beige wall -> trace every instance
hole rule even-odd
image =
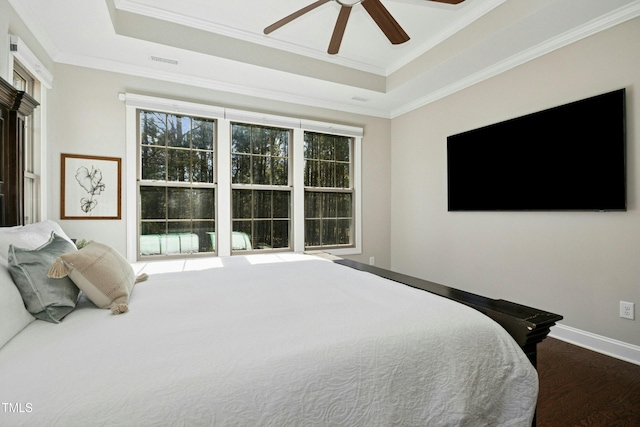
[[[378,266],[390,267],[390,120],[297,105],[197,88],[192,86],[166,83],[155,80],[54,63],[48,56],[6,0],[0,0],[0,76],[9,80],[9,53],[8,33],[18,35],[54,76],[53,87],[48,93],[47,118],[47,170],[42,178],[47,186],[47,218],[59,221],[71,237],[93,239],[113,246],[124,254],[126,247],[126,212],[124,206],[122,221],[60,220],[60,153],[67,153],[125,157],[125,105],[117,98],[120,92],[129,92],[203,103],[219,106],[363,127],[364,133],[362,148],[362,211],[363,254],[349,257],[366,263],[373,256]]]
[[[640,346],[640,329],[638,321],[619,319],[619,300],[631,301],[640,306],[640,222],[638,172],[640,161],[639,136],[640,88],[640,19],[635,19],[532,61],[484,82],[392,120],[392,226],[391,249],[393,269],[451,286],[492,297],[506,299],[565,315],[564,325]],[[623,87],[627,90],[628,212],[591,212],[506,213],[502,212],[447,212],[446,175],[446,139],[449,135]]]
[[[357,126],[364,127],[363,150],[363,254],[352,258],[366,262],[374,255],[378,266],[390,266],[390,208],[390,158],[389,154],[390,120],[368,117],[282,103],[202,89],[193,87],[84,68],[58,64],[49,107],[49,153],[50,163],[47,178],[51,184],[48,217],[55,220],[60,219],[60,153],[125,157],[125,104],[118,99],[118,93],[129,92],[171,98],[220,106]],[[113,246],[125,254],[126,225],[126,213],[123,207],[123,221],[61,220],[62,227],[73,237],[93,239]]]

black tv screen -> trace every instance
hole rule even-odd
[[[448,137],[447,142],[448,211],[523,211],[588,210],[601,211],[626,210],[625,119],[625,89],[615,91]]]

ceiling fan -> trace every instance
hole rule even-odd
[[[392,44],[401,44],[411,39],[379,0],[319,0],[287,16],[264,29],[264,34],[269,34],[297,18],[330,1],[334,1],[341,5],[341,7],[333,32],[328,49],[328,54],[337,54],[339,50],[352,7],[360,3],[380,28]],[[451,4],[459,4],[465,0],[428,0],[436,2]]]

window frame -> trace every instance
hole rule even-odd
[[[232,234],[234,227],[234,222],[245,222],[250,223],[251,231],[255,230],[256,223],[267,220],[271,221],[271,226],[276,221],[285,220],[282,218],[275,218],[272,216],[269,218],[256,218],[252,203],[251,218],[235,218],[233,214],[233,196],[234,190],[257,191],[288,192],[290,200],[289,205],[288,228],[288,246],[284,247],[261,248],[259,249],[253,248],[246,250],[233,249],[233,244],[231,250],[232,254],[264,253],[265,252],[291,252],[294,246],[293,237],[293,218],[292,214],[293,208],[292,161],[292,152],[293,134],[292,129],[288,126],[276,126],[269,124],[248,123],[247,121],[235,120],[230,120],[229,125],[233,134],[233,125],[257,127],[263,128],[277,129],[288,133],[287,150],[287,184],[274,184],[272,179],[270,183],[245,183],[233,182],[233,176],[231,179],[231,192],[232,198],[230,207],[232,211],[231,219]],[[233,154],[247,155],[252,159],[255,157],[267,157],[271,159],[271,155],[266,156],[252,152],[245,153],[239,152],[233,150],[233,142],[231,139],[231,156],[229,159],[233,165]],[[255,245],[254,233],[252,231],[251,236],[251,242]],[[253,170],[251,170],[250,176],[253,177]]]
[[[27,93],[31,95],[39,102],[39,106],[28,119],[29,129],[25,130],[28,132],[31,167],[24,170],[25,187],[27,182],[31,183],[32,192],[30,200],[24,200],[25,223],[34,223],[47,218],[47,199],[46,195],[50,191],[47,180],[42,179],[47,173],[47,116],[46,112],[48,103],[47,92],[53,85],[53,75],[38,59],[21,38],[9,33],[10,54],[7,81],[13,81],[14,72],[27,74],[30,81],[30,86]]]
[[[192,108],[186,103],[180,106],[174,104],[170,109],[165,105],[150,105],[137,107],[134,112],[136,125],[135,148],[134,157],[127,157],[136,159],[135,188],[133,192],[135,196],[135,237],[129,239],[129,229],[132,226],[128,225],[128,238],[127,257],[130,258],[130,250],[136,250],[131,259],[139,260],[143,259],[212,256],[216,254],[219,244],[215,243],[212,252],[187,253],[164,255],[140,255],[140,236],[142,219],[140,218],[141,208],[140,187],[181,188],[214,188],[214,219],[216,236],[218,240],[218,174],[217,165],[219,165],[217,148],[219,120],[217,111],[199,111]],[[142,145],[139,139],[140,125],[140,111],[158,112],[169,115],[188,117],[192,119],[205,119],[213,121],[213,160],[214,164],[212,182],[155,181],[142,179],[142,158],[140,154]],[[174,147],[167,147],[168,150],[179,149]],[[181,221],[168,221],[174,224]],[[131,199],[127,198],[127,206]]]
[[[121,93],[118,98],[125,103],[126,115],[126,149],[124,165],[125,169],[127,241],[126,255],[128,260],[134,262],[138,260],[138,178],[141,165],[138,153],[138,109],[167,112],[172,114],[191,115],[216,120],[215,160],[216,164],[216,218],[217,256],[232,256],[231,245],[232,233],[231,130],[231,123],[243,123],[277,127],[290,129],[292,133],[289,149],[290,187],[292,200],[291,219],[290,252],[304,252],[304,155],[303,151],[304,131],[323,133],[353,137],[353,181],[354,201],[353,206],[354,230],[353,245],[348,247],[321,248],[321,250],[338,256],[362,253],[362,191],[361,168],[363,129],[359,127],[348,126],[325,122],[232,109],[211,105],[143,95],[132,93]],[[241,251],[234,254],[244,254],[248,252]],[[259,250],[254,252],[263,253]]]
[[[204,118],[196,115],[140,108],[135,111],[138,122],[139,136],[142,128],[142,112],[157,113],[163,114],[167,120],[172,116],[183,118],[188,117],[189,127],[197,120],[206,120],[212,122],[213,145],[211,149],[194,148],[191,144],[188,148],[169,145],[167,140],[163,145],[145,144],[137,137],[137,154],[139,158],[138,164],[140,169],[137,178],[136,192],[138,206],[137,217],[138,225],[136,242],[138,246],[136,250],[137,257],[144,259],[163,258],[167,255],[157,254],[142,255],[140,245],[142,228],[144,223],[151,224],[161,222],[166,222],[166,227],[176,226],[182,223],[189,224],[213,221],[215,232],[217,228],[216,220],[217,192],[217,182],[216,178],[217,168],[216,136],[217,128],[217,119]],[[191,155],[195,152],[211,152],[213,167],[211,181],[188,181],[170,180],[168,176],[163,179],[145,179],[142,175],[142,152],[144,147],[165,150],[165,159],[171,158],[170,153],[185,151]],[[187,189],[191,191],[202,189],[213,190],[213,199],[214,207],[213,218],[181,218],[169,217],[169,211],[168,194],[177,189]],[[164,218],[150,219],[141,217],[142,211],[142,187],[147,189],[154,188],[163,188],[167,193],[167,205],[165,209]],[[176,254],[171,254],[171,258],[186,256],[192,257],[205,256],[210,256],[216,252],[216,243],[212,242],[212,250],[205,252],[191,252],[187,251]],[[202,238],[206,238],[201,235],[199,242],[202,242]]]
[[[349,218],[351,222],[349,229],[350,236],[354,236],[355,217],[354,213],[355,209],[355,203],[354,196],[356,192],[353,180],[354,174],[354,138],[323,132],[316,132],[304,130],[303,134],[309,133],[331,137],[342,137],[347,139],[349,144],[349,182],[348,186],[338,186],[336,181],[333,186],[325,185],[315,185],[305,182],[305,204],[307,199],[307,194],[311,193],[336,195],[341,194],[349,194],[351,198]],[[333,215],[325,217],[324,213],[325,207],[321,202],[319,216],[311,219],[307,217],[307,208],[305,205],[305,241],[306,239],[306,225],[307,221],[315,220],[320,222],[319,233],[320,245],[305,245],[305,250],[310,251],[320,251],[335,250],[353,247],[355,244],[353,237],[348,243],[339,243],[323,244],[323,223],[326,221],[337,221],[344,220],[348,217],[341,218],[336,211],[335,218]],[[347,163],[333,159],[327,159],[319,157],[310,157],[304,156],[305,166],[307,161],[321,163],[331,163],[336,166],[341,163]]]
[[[37,145],[35,141],[37,136],[34,127],[34,117],[28,116],[24,118],[22,161],[23,160],[23,202],[24,223],[27,224],[38,222],[40,216],[38,209],[38,186],[40,181],[40,177],[36,172],[36,153]],[[40,85],[37,80],[20,62],[16,57],[13,62],[12,81],[15,88],[37,99],[36,88]],[[16,85],[16,77],[23,83],[21,86]]]

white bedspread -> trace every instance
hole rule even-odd
[[[59,325],[36,320],[0,350],[0,426],[9,426],[309,426],[531,426],[538,386],[536,372],[511,337],[489,318],[461,304],[317,258],[293,255],[233,257],[209,261],[226,266],[178,273],[153,274],[134,289],[128,313],[116,316],[85,301]],[[255,260],[278,260],[266,264]]]

